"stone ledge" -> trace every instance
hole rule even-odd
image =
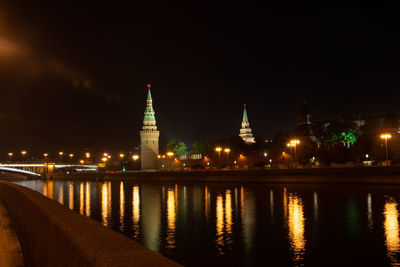
[[[102,225],[96,221],[85,217],[70,210],[66,207],[45,197],[39,193],[27,188],[4,181],[0,181],[0,195],[3,200],[14,223],[15,229],[19,238],[27,266],[181,266],[170,260],[134,241]]]

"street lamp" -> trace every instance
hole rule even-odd
[[[64,153],[65,152],[60,151],[59,153],[60,157],[61,162],[62,161],[62,157]]]
[[[388,146],[388,139],[390,139],[392,137],[391,134],[390,134],[384,133],[386,134],[381,134],[381,139],[385,139],[386,156],[387,165],[388,163],[389,165],[388,160],[389,162]]]
[[[87,152],[86,151],[85,156],[87,159],[87,161],[90,157],[91,156],[89,152]]]
[[[219,162],[219,169],[221,166],[221,158],[220,154],[222,150],[222,148],[221,147],[217,147],[216,146],[215,151],[218,152]]]
[[[71,159],[71,163],[74,156],[74,154],[70,153],[69,156]]]
[[[296,154],[296,148],[299,143],[300,145],[300,140],[296,139],[293,139],[289,141],[291,142],[287,145],[294,148],[294,162],[295,168],[297,167]]]
[[[169,159],[170,163],[170,170],[172,170],[172,157],[174,154],[174,152],[167,152],[168,157],[169,155],[170,161]]]
[[[10,163],[13,155],[13,154],[11,151],[10,153],[8,153],[9,158],[10,156]]]
[[[46,159],[48,155],[48,153],[45,153],[43,154],[44,158],[45,163],[46,161]]]
[[[225,148],[224,151],[227,155],[227,163],[229,166],[229,152],[232,150],[229,148]]]
[[[136,163],[139,158],[139,156],[137,155],[133,155],[132,158],[134,160],[135,164],[135,169],[137,169],[137,164]]]
[[[82,158],[80,161],[80,164],[84,164],[84,160]]]
[[[22,156],[22,160],[24,163],[24,157],[27,152],[28,151],[23,150],[25,151],[21,151]]]

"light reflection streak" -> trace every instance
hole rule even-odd
[[[223,249],[224,242],[223,235],[224,219],[223,202],[223,198],[221,194],[217,195],[216,206],[216,226],[217,238],[216,240],[218,253],[219,255],[223,255],[224,254]]]
[[[397,207],[397,203],[390,197],[385,204],[383,213],[385,218],[384,223],[384,228],[386,241],[385,243],[387,250],[387,255],[389,259],[392,266],[400,266],[400,262],[397,260],[397,256],[400,251],[399,223],[398,219],[399,215]]]
[[[101,207],[102,221],[103,225],[107,226],[108,224],[108,223],[107,219],[109,215],[108,212],[108,205],[109,201],[111,201],[108,197],[108,186],[107,182],[105,182],[102,184],[102,188],[101,190],[102,194]]]
[[[205,211],[205,216],[206,220],[208,220],[209,214],[209,197],[208,188],[206,184],[205,187],[205,193],[204,198],[205,204],[204,209],[205,209],[204,213]]]
[[[304,258],[306,241],[304,236],[305,230],[305,223],[304,210],[303,212],[304,207],[302,203],[302,199],[295,195],[289,194],[288,214],[288,222],[289,238],[291,247],[293,254],[293,260],[295,266],[301,266]]]
[[[283,188],[283,200],[284,216],[285,220],[287,217],[287,208],[288,210],[287,201],[287,189],[285,188]]]
[[[170,249],[175,247],[175,231],[176,211],[176,197],[174,189],[168,189],[167,206],[167,222],[168,228],[166,240],[167,241],[167,245],[166,247]]]
[[[132,206],[133,226],[133,232],[134,236],[133,236],[135,239],[138,238],[139,234],[139,230],[140,212],[140,202],[139,189],[139,185],[138,187],[137,185],[133,187],[132,198]]]
[[[225,215],[226,227],[226,231],[228,235],[232,234],[232,205],[231,194],[230,190],[226,190],[225,195]],[[230,239],[229,241],[231,241]]]
[[[54,199],[54,181],[48,181],[48,197],[52,199]]]
[[[58,191],[58,201],[60,204],[64,204],[64,200],[63,197],[64,199],[63,192],[63,185],[60,185]]]
[[[85,200],[86,216],[90,217],[91,213],[90,204],[90,196],[91,198],[90,193],[91,193],[90,190],[90,186],[89,182],[86,182],[86,192],[85,196],[86,198]]]
[[[372,231],[373,229],[372,211],[372,198],[371,193],[368,193],[367,198],[367,210],[368,226],[369,230]]]
[[[271,219],[273,219],[274,209],[274,200],[273,191],[271,188],[270,193],[270,207]]]
[[[83,183],[80,183],[80,189],[79,198],[80,202],[79,207],[80,214],[84,215],[84,187]]]
[[[314,215],[314,219],[317,220],[318,216],[318,195],[316,191],[314,191],[313,196],[313,201]]]
[[[74,195],[73,188],[74,190],[73,185],[73,184],[72,181],[69,185],[69,207],[72,211],[73,210],[74,202],[74,198],[73,200]]]
[[[120,183],[120,230],[123,231],[124,227],[124,211],[125,207],[124,192],[124,185],[122,180]]]

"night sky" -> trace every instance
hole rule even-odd
[[[192,4],[188,1],[159,3],[148,1],[108,1],[103,4],[98,1],[53,1],[9,1],[0,3],[0,118],[1,124],[0,153],[6,157],[7,152],[26,149],[35,153],[64,151],[77,153],[85,148],[95,151],[131,150],[138,144],[145,106],[146,84],[151,83],[156,118],[163,142],[176,138],[190,145],[197,140],[233,136],[239,133],[243,103],[247,104],[250,124],[256,136],[271,137],[279,131],[291,129],[296,126],[298,112],[305,97],[316,119],[335,116],[399,111],[400,83],[400,11],[388,2],[379,1],[380,6],[363,4],[363,8],[343,3],[339,7],[319,8],[299,2],[269,1],[256,2],[250,1]]]

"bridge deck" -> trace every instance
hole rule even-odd
[[[19,266],[24,266],[24,261],[19,240],[16,234],[12,224],[11,218],[10,218],[2,200],[0,198],[0,266],[4,267]]]

